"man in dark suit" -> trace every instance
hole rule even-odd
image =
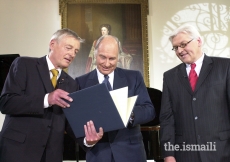
[[[162,149],[165,162],[230,162],[230,84],[229,80],[230,76],[230,60],[226,58],[210,57],[202,52],[202,40],[199,33],[195,27],[186,24],[178,28],[171,34],[170,39],[177,56],[183,63],[164,73],[163,91],[162,98],[162,105],[160,115],[160,127],[161,125],[160,136]]]
[[[91,72],[75,79],[79,85],[80,89],[82,89],[98,84],[102,83],[104,79],[104,75],[109,76],[109,81],[113,90],[127,86],[128,86],[128,96],[139,95],[134,108],[132,117],[127,128],[119,130],[106,133],[102,136],[103,132],[101,128],[98,134],[95,129],[92,121],[88,122],[85,128],[86,136],[84,140],[84,146],[82,147],[88,148],[86,154],[86,161],[89,162],[146,162],[146,156],[144,146],[140,129],[140,124],[146,123],[152,120],[155,115],[154,108],[152,104],[150,99],[141,74],[137,71],[121,69],[116,67],[117,66],[119,50],[120,48],[118,39],[116,37],[110,35],[102,36],[97,42],[95,49],[96,62],[97,68]]]
[[[62,108],[70,107],[64,100],[73,101],[68,95],[68,92],[76,91],[78,87],[74,79],[73,79],[61,69],[67,68],[70,64],[79,50],[81,39],[76,33],[68,29],[61,29],[54,33],[49,44],[49,54],[41,58],[19,57],[13,62],[5,82],[0,99],[0,109],[2,113],[6,115],[2,130],[0,134],[0,162],[62,162],[63,146],[63,141],[65,125],[65,117],[62,111]],[[52,85],[51,78],[53,78],[52,69],[56,69],[58,75],[56,76],[57,82],[53,81],[57,85]]]

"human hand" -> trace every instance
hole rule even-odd
[[[50,93],[49,93],[48,97],[48,101],[49,105],[57,105],[63,108],[69,107],[70,105],[66,102],[64,101],[67,100],[71,102],[74,100],[72,98],[68,96],[69,93],[65,91],[60,89],[56,89],[56,90]]]
[[[97,134],[97,132],[94,125],[93,121],[89,121],[88,123],[87,121],[87,125],[84,125],[85,135],[85,139],[87,144],[89,145],[93,145],[97,143],[103,136],[103,131],[102,127],[99,128],[99,132]]]
[[[165,158],[164,161],[165,162],[176,162],[175,158],[173,156],[169,156]]]

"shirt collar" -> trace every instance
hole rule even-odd
[[[56,68],[54,66],[53,64],[49,58],[49,54],[48,56],[47,54],[46,59],[48,65],[49,71]],[[61,76],[62,69],[59,68],[55,70],[59,70],[57,71],[59,72],[57,77],[59,78],[60,74]]]
[[[104,74],[100,73],[100,71],[96,68],[98,79],[99,83],[101,84],[103,82],[104,78]],[[112,72],[109,74],[108,73],[109,79],[109,81],[113,89],[114,74],[114,71]]]
[[[202,53],[202,56],[195,62],[193,62],[197,65],[198,65],[202,64],[204,57],[204,53]],[[191,66],[191,64],[186,64],[186,68]]]

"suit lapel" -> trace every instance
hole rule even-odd
[[[186,70],[186,66],[183,62],[180,66],[179,64],[179,70],[178,75],[180,82],[181,80],[182,85],[184,85],[187,90],[190,94],[193,94],[193,92],[190,85],[188,77]]]
[[[45,88],[47,92],[49,92],[53,91],[53,87],[51,81],[50,82],[50,77],[48,67],[46,60],[46,59],[45,55],[44,57],[38,59],[37,68],[40,75],[40,77]]]
[[[97,73],[96,69],[94,69],[90,74],[89,78],[86,82],[85,88],[86,87],[88,87],[99,84]]]
[[[119,70],[117,67],[114,71],[114,75],[113,90],[124,87],[124,86],[128,86],[127,81],[123,72],[119,71]],[[99,84],[97,73],[96,69],[92,71],[90,75],[88,81],[87,79],[85,87],[88,87]]]
[[[113,86],[113,90],[118,89],[123,87],[128,86],[127,80],[126,80],[125,75],[121,70],[120,72],[119,68],[116,68],[114,72],[114,79]]]
[[[69,81],[66,73],[62,70],[61,74],[58,80],[58,88],[65,90],[66,90],[66,88],[68,84]]]
[[[195,92],[196,92],[202,84],[209,74],[213,66],[212,61],[213,60],[209,57],[205,55],[204,58],[202,65],[202,66],[198,79],[194,93]]]
[[[178,76],[180,81],[181,81],[182,85],[184,85],[186,89],[187,89],[190,94],[194,94],[199,88],[205,80],[209,74],[212,68],[212,59],[209,57],[205,55],[204,58],[202,65],[202,66],[198,79],[194,92],[192,91],[187,74],[185,65],[183,62],[180,66],[179,64]]]

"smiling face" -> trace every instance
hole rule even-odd
[[[102,26],[101,31],[102,36],[107,35],[109,34],[109,30],[105,27],[103,27]]]
[[[98,70],[102,73],[102,74],[107,75],[113,72],[115,69],[117,65],[118,59],[118,44],[116,40],[111,36],[107,36],[101,41],[97,50],[96,58],[96,62]]]
[[[202,42],[200,38],[194,38],[191,42],[187,44],[184,48],[178,47],[178,50],[175,51],[178,58],[183,62],[189,64],[193,63],[199,59],[202,55],[202,51],[201,48]],[[192,39],[190,35],[185,33],[180,33],[173,37],[172,42],[173,47],[179,46],[188,42]]]
[[[50,46],[49,44],[50,50],[49,57],[55,68],[59,68],[63,69],[68,67],[75,57],[78,52],[80,48],[80,41],[71,36],[62,35],[58,40],[54,39],[50,41]]]

